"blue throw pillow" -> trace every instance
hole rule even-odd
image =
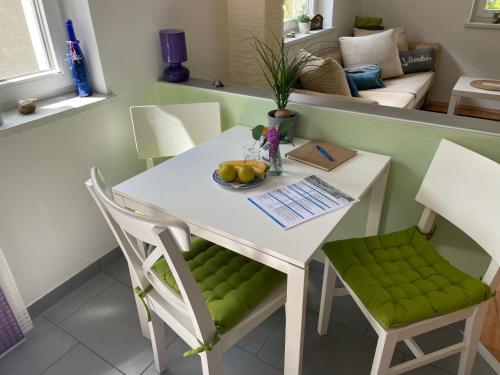
[[[359,97],[359,93],[356,84],[351,76],[346,72],[346,77],[350,90],[352,97]]]
[[[360,66],[353,68],[349,68],[345,69],[346,75],[350,77],[354,82],[358,90],[363,90],[376,89],[385,87],[382,81],[381,76],[381,67],[375,64],[366,65]]]

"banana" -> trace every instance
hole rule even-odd
[[[266,175],[266,171],[264,169],[260,169],[256,167],[251,167],[254,169],[255,173],[258,178],[264,177]]]
[[[265,176],[266,172],[267,172],[268,166],[267,164],[261,161],[255,160],[235,160],[233,161],[228,161],[220,163],[219,168],[221,168],[225,165],[231,165],[237,169],[243,166],[249,166],[253,168],[255,172],[257,177],[261,177]]]
[[[267,170],[267,164],[261,161],[257,160],[236,160],[232,161],[227,161],[220,164],[220,166],[227,164],[233,165],[233,166],[237,168],[245,165],[248,166],[255,167],[260,169]]]

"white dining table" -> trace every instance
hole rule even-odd
[[[287,274],[287,292],[284,373],[288,375],[301,375],[302,366],[305,317],[309,263],[353,205],[329,213],[287,230],[282,229],[267,217],[246,199],[251,194],[266,191],[314,175],[359,200],[372,188],[365,234],[370,235],[378,233],[391,157],[358,150],[358,155],[329,172],[283,157],[283,175],[276,177],[268,177],[264,183],[251,190],[228,190],[213,182],[212,174],[221,161],[242,159],[246,146],[253,143],[250,128],[242,126],[235,126],[216,137],[117,185],[113,189],[114,197],[118,204],[151,216],[175,218],[186,222],[193,234],[260,262]],[[308,140],[295,138],[294,144],[281,145],[281,155],[304,143]],[[147,322],[140,304],[139,313],[144,336],[148,334]]]

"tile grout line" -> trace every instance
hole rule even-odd
[[[44,314],[46,314],[48,310],[47,310],[40,315],[44,317],[44,318],[48,320],[58,327],[62,329],[60,325],[76,313],[82,308],[86,306],[105,291],[117,283],[116,282],[113,278],[113,282],[111,284],[104,288],[86,302],[79,306],[76,310],[72,312],[62,320],[58,323],[54,321],[47,316]]]
[[[286,320],[286,316],[282,318],[265,341],[264,342],[258,351],[256,355],[254,355],[255,358],[262,362],[279,371],[281,372],[284,370],[281,368],[279,368],[273,364],[267,361],[263,358],[259,357],[259,355],[263,349],[264,347],[269,341],[280,325],[283,320]]]
[[[154,365],[154,360],[146,366],[144,370],[141,371],[139,375],[143,375],[150,367],[153,363]],[[168,349],[168,346],[167,347]]]
[[[170,348],[177,339],[181,339],[174,331],[175,337],[164,349],[164,350],[165,356],[167,351]],[[148,364],[145,368],[139,375],[143,375],[148,369],[153,363],[154,365],[154,360]],[[165,327],[171,328],[164,322]]]
[[[71,337],[88,350],[99,358],[101,359],[109,365],[120,373],[124,375],[126,375],[126,374],[100,355],[88,346],[82,342],[76,337],[71,334],[61,327],[56,325],[56,327],[57,327],[67,335]]]
[[[120,280],[114,276],[104,270],[102,272],[113,279],[118,283],[129,288],[134,288],[131,285],[124,282]]]
[[[46,368],[40,372],[40,375],[41,375],[45,374],[48,370],[54,366],[63,358],[68,354],[74,350],[79,344],[80,346],[80,342],[77,340],[75,344],[71,347],[58,358],[53,362]]]

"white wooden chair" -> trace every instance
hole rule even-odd
[[[204,375],[216,375],[222,373],[222,353],[230,348],[254,328],[286,303],[286,278],[236,325],[219,337],[217,329],[200,289],[181,252],[191,249],[191,239],[189,227],[179,220],[156,219],[143,216],[121,207],[114,202],[111,190],[106,184],[100,172],[94,166],[91,170],[91,177],[86,183],[87,187],[122,249],[128,263],[132,278],[137,280],[139,294],[143,300],[150,319],[148,323],[153,350],[155,367],[160,373],[167,368],[165,352],[165,337],[164,322],[170,327],[192,348],[198,348],[202,342],[212,350],[200,352]],[[166,261],[179,290],[175,291],[152,268],[161,258]],[[142,244],[153,244],[152,251],[145,255]]]
[[[482,280],[493,290],[500,282],[500,165],[474,152],[446,140],[442,140],[415,199],[425,206],[418,227],[421,233],[430,233],[434,225],[436,215],[440,215],[455,225],[477,242],[491,257],[491,262]],[[459,375],[471,374],[486,311],[491,299],[478,304],[449,313],[398,327],[387,329],[378,321],[352,289],[338,273],[328,258],[325,263],[322,295],[318,326],[318,331],[321,336],[327,333],[333,297],[350,294],[362,311],[379,336],[372,369],[371,375],[399,374],[460,352]],[[425,355],[412,338],[419,335],[464,319],[466,323],[463,342]],[[391,361],[396,343],[403,340],[416,358],[396,366],[390,367]],[[335,288],[336,277],[340,278],[346,288]],[[331,251],[336,251],[333,245]]]
[[[175,156],[221,133],[220,107],[218,102],[201,103],[169,105],[131,106],[130,110],[133,126],[138,157],[145,160],[148,168],[153,167],[153,159]]]

